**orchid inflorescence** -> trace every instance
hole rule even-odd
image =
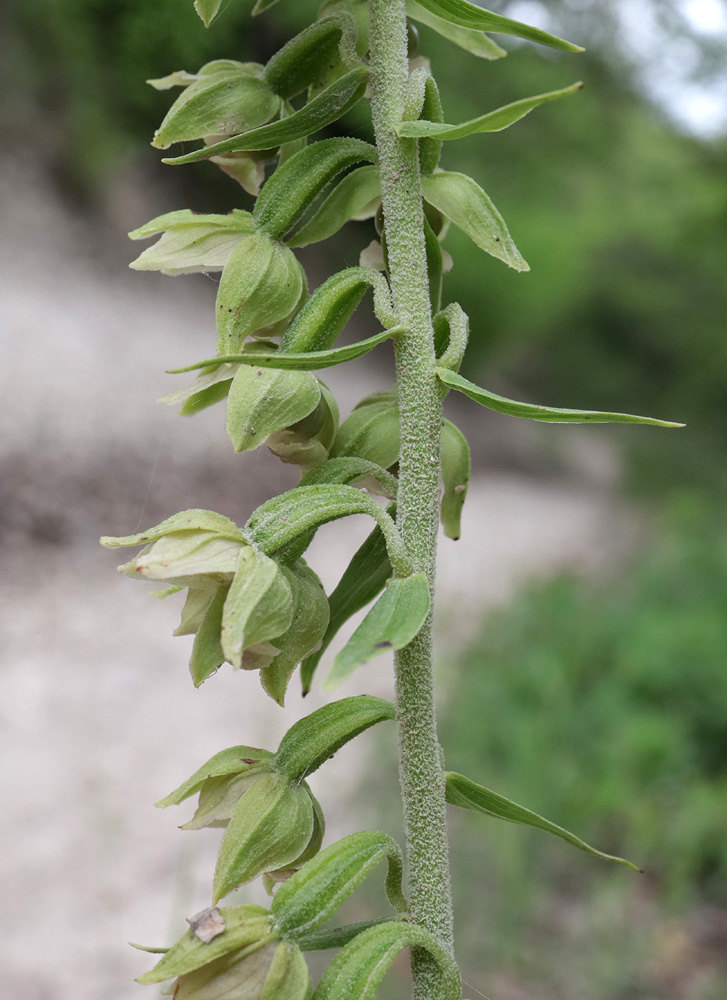
[[[194,635],[189,667],[197,687],[224,665],[258,671],[264,691],[282,706],[298,665],[305,695],[335,634],[353,615],[373,605],[335,658],[323,687],[330,690],[362,664],[392,650],[397,656],[398,705],[366,695],[336,700],[297,722],[274,751],[238,745],[218,753],[158,805],[166,808],[198,795],[197,811],[182,829],[223,828],[210,908],[190,919],[188,932],[160,958],[140,983],[172,981],[176,1000],[305,1000],[312,992],[304,951],[340,949],[315,989],[315,1000],[369,1000],[399,951],[412,948],[415,994],[422,1000],[459,1000],[461,983],[453,956],[446,856],[427,856],[416,819],[407,828],[411,901],[403,896],[401,850],[387,835],[371,831],[352,834],[322,850],[325,818],[305,779],[343,745],[373,725],[396,718],[400,727],[402,790],[409,811],[428,795],[436,816],[444,816],[444,802],[544,830],[589,853],[634,867],[593,848],[563,828],[459,774],[444,771],[434,728],[424,751],[414,746],[420,728],[411,688],[430,684],[434,498],[446,537],[457,539],[470,476],[470,451],[464,434],[440,413],[443,398],[452,389],[499,413],[548,422],[676,424],[632,415],[545,407],[509,400],[460,376],[470,322],[458,303],[442,304],[442,278],[452,261],[441,245],[451,224],[517,272],[529,270],[499,213],[475,179],[439,166],[444,141],[508,128],[540,105],[577,93],[580,83],[515,102],[458,125],[446,124],[437,85],[426,58],[398,59],[419,22],[478,59],[495,60],[506,54],[488,33],[511,35],[569,53],[582,50],[565,40],[461,0],[324,0],[314,21],[263,64],[220,59],[149,82],[159,90],[182,88],[153,138],[158,149],[199,140],[199,148],[164,161],[175,165],[210,159],[255,199],[252,212],[236,208],[223,215],[171,211],[129,234],[137,241],[158,237],[130,266],[170,274],[221,272],[216,299],[217,354],[181,370],[198,372],[192,384],[162,399],[189,416],[226,399],[226,430],[237,453],[265,446],[283,461],[301,467],[300,485],[260,505],[242,526],[210,510],[186,510],[137,535],[101,539],[106,547],[142,547],[120,570],[130,577],[160,582],[159,598],[187,591],[176,635]],[[317,372],[361,357],[390,340],[398,362],[395,388],[365,397],[342,422],[336,400]],[[304,556],[319,526],[353,514],[367,514],[376,524],[329,596]],[[376,229],[357,266],[344,268],[311,292],[295,249],[324,241],[349,222],[370,220]],[[374,867],[386,859],[390,914],[379,920],[330,928],[325,925]],[[350,137],[309,139],[371,97],[377,144]],[[337,338],[369,291],[380,332],[340,347]],[[271,907],[216,905],[230,892],[261,876],[272,895]],[[207,27],[219,13],[223,0],[194,0]],[[422,427],[426,448],[407,450],[411,428]],[[414,371],[429,393],[417,417]],[[412,762],[426,765],[436,780],[414,782]],[[406,281],[419,293],[416,309],[403,301]],[[258,0],[251,13],[262,14],[278,0]],[[405,275],[407,253],[414,256],[413,280]],[[419,674],[408,669],[420,657]]]

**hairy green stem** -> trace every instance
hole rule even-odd
[[[408,70],[405,0],[369,0],[372,113],[379,157],[389,270],[397,319],[409,331],[395,340],[401,431],[397,524],[407,549],[418,568],[428,573],[433,598],[437,539],[442,408],[441,395],[434,372],[435,361],[426,258],[419,159],[416,141],[398,138],[395,130],[404,109]],[[400,751],[400,771],[407,845],[412,919],[436,936],[451,954],[453,950],[453,925],[441,751],[437,735],[433,679],[431,616],[415,640],[396,655],[397,714]],[[434,1000],[439,994],[439,977],[429,957],[415,950],[413,960],[414,1000]]]

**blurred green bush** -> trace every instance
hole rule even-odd
[[[527,966],[527,926],[539,942],[575,907],[580,925],[557,937],[562,959],[570,962],[568,947],[592,964],[606,963],[601,983],[591,982],[589,996],[621,996],[604,988],[615,983],[615,969],[632,988],[651,960],[637,944],[646,924],[637,900],[655,905],[655,921],[681,920],[697,905],[727,913],[727,691],[724,677],[727,645],[727,529],[701,498],[690,494],[677,499],[634,563],[609,580],[590,582],[567,576],[525,591],[511,607],[487,617],[479,639],[457,664],[441,665],[452,686],[441,729],[449,766],[532,808],[604,850],[627,857],[644,867],[643,877],[595,861],[541,833],[452,810],[455,877],[463,945],[471,968],[483,969],[509,952],[516,967]],[[610,927],[605,938],[584,936],[587,925]],[[574,965],[572,977],[562,974],[570,989],[579,982]],[[559,976],[557,960],[550,962],[546,975]],[[624,997],[653,995],[625,990]],[[605,906],[611,918],[600,921]]]

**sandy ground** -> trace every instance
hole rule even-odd
[[[220,748],[240,742],[274,747],[286,727],[321,703],[315,692],[304,704],[294,691],[284,714],[265,697],[253,677],[226,670],[195,692],[184,667],[190,640],[170,637],[178,610],[113,572],[117,558],[96,546],[98,534],[135,531],[185,507],[208,506],[241,520],[271,492],[294,483],[294,474],[264,453],[234,457],[222,430],[222,409],[185,421],[153,401],[176,384],[163,370],[209,354],[212,284],[201,278],[186,281],[108,271],[102,248],[37,184],[32,199],[17,196],[19,172],[0,181],[10,224],[0,250],[0,391],[3,401],[0,434],[0,617],[3,696],[0,700],[0,752],[3,763],[3,830],[0,842],[0,964],[5,995],[31,1000],[126,1000],[143,994],[131,980],[150,964],[123,942],[162,943],[178,932],[181,917],[207,905],[218,831],[182,835],[175,830],[189,810],[157,811],[150,805]],[[483,609],[504,602],[523,581],[569,569],[591,572],[627,545],[635,526],[607,489],[615,468],[606,439],[590,428],[593,438],[570,437],[571,468],[554,480],[505,470],[476,475],[465,510],[463,541],[441,543],[437,631],[444,698],[447,660],[474,637]],[[371,733],[338,755],[313,782],[329,817],[330,840],[361,825],[353,804],[356,779],[375,743]],[[309,560],[331,586],[369,526],[356,522],[330,525],[315,540]],[[387,384],[381,370],[358,362],[357,368],[328,378],[347,412],[359,396]],[[480,459],[501,454],[503,422],[462,410]],[[390,670],[356,675],[340,693],[391,693]],[[540,429],[508,432],[513,451],[537,467]]]

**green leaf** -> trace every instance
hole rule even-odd
[[[333,667],[325,681],[324,689],[328,691],[335,689],[357,667],[383,653],[398,650],[408,645],[417,635],[425,621],[430,607],[430,594],[426,573],[417,573],[404,578],[397,578],[392,580],[343,648],[336,656]]]
[[[416,924],[398,921],[379,924],[359,934],[339,952],[325,971],[313,995],[313,1000],[373,1000],[385,975],[397,956],[405,947],[423,948],[434,958],[442,980],[433,993],[440,1000],[459,1000],[461,991],[459,974],[455,963],[433,936]]]
[[[456,540],[461,537],[461,516],[468,489],[471,468],[470,449],[467,440],[460,430],[450,421],[444,420],[442,429],[441,452],[444,491],[441,503],[441,521],[446,537]]]
[[[472,178],[458,172],[439,172],[422,178],[422,186],[425,199],[474,241],[481,249],[519,271],[528,271],[529,267],[518,251],[501,216],[487,195]]]
[[[313,808],[310,794],[305,785],[293,785],[278,774],[262,774],[243,795],[226,830],[220,847],[214,879],[213,899],[215,903],[234,889],[265,872],[286,867],[302,853],[310,841],[314,829]]]
[[[390,917],[384,917],[376,920],[362,921],[341,926],[337,928],[319,930],[296,940],[302,951],[319,951],[333,949],[340,949],[355,937],[364,931],[372,927],[385,922],[389,922]]]
[[[486,10],[465,0],[417,0],[418,4],[436,16],[453,24],[476,30],[511,35],[569,52],[583,52],[583,48],[542,30]]]
[[[211,24],[217,15],[222,4],[222,0],[194,0],[194,7],[199,16],[203,20],[205,27],[209,28]]]
[[[280,887],[274,898],[271,909],[280,935],[297,939],[314,931],[331,918],[378,864],[385,859],[389,862],[387,889],[391,903],[401,912],[407,912],[407,903],[402,890],[402,854],[396,842],[383,833],[364,831],[348,836],[322,851]]]
[[[635,871],[641,870],[627,860],[603,853],[592,847],[570,832],[529,810],[455,772],[447,772],[445,776],[446,784],[446,801],[452,805],[480,812],[515,823],[534,827],[557,836],[576,847],[594,856],[621,864]]]
[[[228,364],[236,364],[273,370],[305,372],[320,370],[353,360],[363,356],[380,344],[402,332],[404,328],[396,328],[387,330],[358,342],[334,349],[305,352],[283,351],[269,352],[249,352],[244,354],[219,356],[184,367],[170,370],[173,374],[182,373],[223,363]]]
[[[327,483],[338,483],[348,485],[360,484],[362,480],[375,480],[381,488],[391,499],[395,498],[398,486],[397,478],[375,463],[356,457],[342,457],[330,459],[310,470],[301,478],[299,486],[306,486]]]
[[[301,420],[316,409],[321,396],[320,386],[314,375],[303,371],[289,371],[259,366],[251,367],[245,363],[241,365],[234,378],[229,392],[226,421],[227,432],[237,452],[250,451],[265,443],[269,436]]]
[[[356,48],[358,29],[356,20],[347,12],[342,10],[313,23],[284,45],[267,63],[264,74],[267,83],[275,93],[288,100],[294,97],[319,80],[331,68],[342,62],[348,66],[357,61]]]
[[[293,611],[293,601],[290,586],[277,563],[249,546],[240,555],[238,566],[224,605],[221,628],[221,645],[226,658],[233,666],[241,667],[244,648],[271,640],[283,633],[290,627]]]
[[[401,137],[418,138],[435,137],[441,140],[451,140],[465,137],[475,133],[500,131],[520,120],[535,108],[547,102],[571,95],[581,89],[583,84],[579,82],[566,88],[515,102],[459,125],[444,124],[429,120],[421,120],[401,123],[396,130]]]
[[[553,408],[513,401],[485,390],[470,382],[457,373],[445,369],[437,368],[436,373],[441,382],[448,387],[456,389],[482,405],[503,414],[553,423],[613,423],[642,424],[665,427],[683,427],[684,424],[627,414],[595,411]]]
[[[395,718],[395,708],[389,701],[366,695],[359,695],[334,702],[326,705],[295,723],[283,737],[274,759],[274,768],[290,782],[299,782],[316,770],[348,742],[373,725]]]
[[[226,60],[210,72],[199,76],[189,84],[173,103],[155,134],[152,143],[155,148],[164,149],[177,142],[202,139],[209,136],[230,135],[258,129],[279,115],[282,101],[261,78],[250,72],[249,65]]]
[[[398,406],[396,402],[386,397],[378,401],[361,401],[341,425],[331,452],[331,457],[355,456],[374,462],[384,468],[389,468],[398,460],[400,447],[400,432]]]
[[[452,23],[434,14],[413,0],[407,0],[407,13],[410,18],[431,28],[443,37],[477,57],[489,60],[495,60],[506,56],[507,52],[499,46],[480,30],[475,30]]]
[[[410,74],[408,83],[407,95],[403,117],[405,123],[414,122],[421,117],[432,122],[443,122],[443,114],[440,96],[436,83],[429,69],[420,66]],[[419,144],[419,154],[421,171],[424,175],[433,173],[438,165],[441,153],[441,142],[436,138],[425,138]]]
[[[297,487],[266,502],[257,508],[249,520],[246,527],[255,543],[262,551],[272,553],[277,552],[302,535],[307,537],[321,525],[352,514],[367,514],[376,520],[385,535],[390,559],[401,576],[408,576],[412,571],[412,565],[393,521],[374,499],[354,487],[334,484],[322,484],[313,486]]]
[[[156,803],[156,807],[161,808],[179,804],[191,796],[199,792],[206,781],[211,778],[246,773],[252,769],[264,768],[274,755],[269,751],[250,746],[234,746],[221,751],[214,755],[183,783],[167,796]]]
[[[284,706],[285,694],[290,678],[297,665],[319,644],[326,630],[329,619],[329,609],[327,597],[318,576],[302,561],[298,561],[291,567],[282,566],[282,570],[291,588],[293,596],[293,612],[291,624],[287,631],[274,641],[280,652],[268,667],[264,667],[260,673],[262,688],[279,704]]]
[[[455,371],[459,369],[465,354],[469,335],[469,319],[457,302],[451,303],[434,317],[434,336],[438,367],[450,369]]]
[[[331,347],[368,290],[373,290],[375,316],[387,330],[396,326],[396,317],[393,307],[389,285],[383,276],[371,268],[355,267],[345,269],[331,276],[312,294],[295,318],[284,335],[281,346],[282,351],[308,352],[325,350]]]
[[[305,290],[302,268],[292,252],[263,232],[257,232],[239,241],[229,255],[219,284],[216,301],[217,349],[221,355],[241,350],[246,337],[252,334],[267,335],[271,326],[292,317],[298,307]]]
[[[189,664],[189,668],[195,687],[198,687],[216,671],[226,659],[221,644],[221,633],[223,610],[229,591],[229,587],[220,587],[214,595],[207,609],[205,616],[196,632]]]
[[[100,544],[105,547],[112,548],[142,545],[155,541],[166,534],[198,530],[214,532],[222,536],[233,539],[244,540],[244,534],[231,519],[212,511],[201,509],[190,509],[174,515],[157,525],[138,534],[118,537],[103,536],[100,540]]]
[[[350,220],[359,221],[373,217],[381,197],[381,187],[378,166],[368,165],[353,170],[342,179],[325,199],[312,217],[287,241],[287,245],[293,248],[302,247],[328,239]]]
[[[233,951],[256,945],[271,931],[272,922],[269,913],[260,906],[250,904],[236,907],[222,907],[219,911],[225,924],[225,930],[208,942],[202,941],[191,929],[185,932],[181,939],[172,946],[154,968],[137,979],[140,984],[154,984],[192,972]]]
[[[330,615],[329,624],[319,649],[304,661],[301,668],[302,694],[307,694],[311,688],[313,676],[322,656],[341,627],[347,620],[372,601],[381,591],[393,573],[381,528],[376,527],[355,553],[337,586],[329,598]],[[390,514],[393,505],[389,505]]]
[[[164,158],[163,163],[178,165],[194,162],[229,152],[272,149],[282,144],[313,134],[340,118],[362,98],[366,87],[368,73],[366,67],[358,67],[345,74],[306,104],[302,109],[283,119],[243,133],[184,155],[172,158]]]
[[[283,163],[267,181],[256,201],[253,213],[255,221],[274,238],[281,239],[299,222],[310,205],[341,172],[361,161],[377,164],[378,155],[374,147],[360,140],[351,138],[334,138],[321,140],[305,147]]]

